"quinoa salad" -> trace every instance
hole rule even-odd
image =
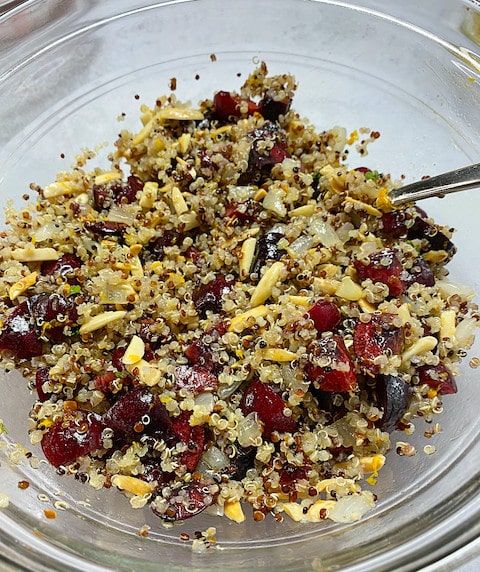
[[[0,246],[0,368],[21,371],[34,396],[28,418],[30,440],[57,471],[76,478],[97,489],[114,487],[127,496],[133,509],[149,506],[164,524],[179,522],[204,512],[236,521],[291,518],[298,522],[356,521],[375,506],[374,486],[391,449],[404,456],[415,452],[407,442],[419,417],[430,422],[431,431],[441,431],[435,416],[443,411],[444,395],[457,392],[458,365],[473,342],[479,316],[472,289],[449,280],[446,265],[455,253],[451,228],[437,224],[418,206],[393,208],[387,194],[396,184],[376,167],[348,163],[351,148],[362,156],[381,133],[364,129],[349,133],[341,126],[319,131],[292,108],[296,80],[289,74],[270,76],[263,62],[237,91],[219,91],[196,106],[179,102],[173,93],[142,107],[138,131],[122,130],[110,154],[108,168],[87,170],[87,155],[47,186],[32,185],[23,208],[8,206]],[[405,432],[405,442],[391,439],[393,430]]]

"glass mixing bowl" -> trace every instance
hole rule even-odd
[[[480,160],[480,62],[478,42],[478,2],[454,0],[394,1],[276,0],[212,0],[152,2],[140,0],[29,0],[0,18],[0,201],[4,205],[9,198],[18,204],[32,181],[44,185],[69,166],[78,150],[116,139],[118,114],[126,112],[125,127],[135,129],[140,102],[150,103],[169,90],[170,78],[177,77],[177,97],[194,102],[211,95],[214,90],[237,88],[258,60],[266,60],[271,73],[292,72],[300,83],[294,106],[320,129],[343,124],[348,130],[366,126],[381,132],[381,139],[369,150],[368,165],[408,182]],[[147,509],[132,511],[126,499],[110,490],[97,492],[72,478],[60,476],[45,463],[33,469],[29,453],[41,454],[28,443],[27,416],[34,399],[17,371],[0,381],[0,417],[9,431],[1,436],[0,465],[0,493],[8,495],[9,505],[0,510],[0,569],[5,570],[143,570],[227,569],[316,570],[415,570],[448,560],[450,569],[463,559],[480,534],[480,441],[478,373],[467,364],[480,350],[478,341],[463,362],[458,394],[445,397],[445,412],[439,420],[444,430],[432,440],[438,452],[430,456],[422,454],[424,428],[420,423],[414,438],[420,453],[407,459],[391,452],[375,490],[379,498],[378,508],[355,524],[300,525],[292,521],[237,524],[206,515],[167,530]],[[480,193],[473,191],[443,199],[430,199],[422,205],[440,223],[455,226],[458,253],[451,264],[451,278],[480,290],[478,256]],[[197,555],[179,534],[208,528],[215,526],[220,549]],[[56,508],[57,519],[45,519],[45,508]],[[146,538],[137,533],[144,523],[152,527]],[[24,491],[17,484],[24,479],[31,485]]]

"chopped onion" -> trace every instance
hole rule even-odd
[[[280,189],[276,188],[272,188],[267,194],[263,200],[263,207],[267,210],[273,213],[282,218],[286,216],[287,210],[284,204],[283,200],[284,192]]]
[[[473,343],[475,334],[475,330],[477,326],[477,320],[474,318],[466,318],[458,324],[455,330],[455,335],[456,341],[459,346],[464,349],[468,349]]]
[[[290,251],[295,255],[301,257],[312,247],[314,242],[311,236],[301,235],[289,245]]]
[[[475,295],[474,290],[470,286],[463,284],[452,282],[448,280],[438,280],[437,283],[439,290],[440,295],[445,299],[448,299],[450,296],[457,295],[464,299],[469,301],[473,299]]]
[[[49,222],[41,226],[38,230],[36,230],[32,235],[37,243],[44,242],[48,240],[52,240],[56,238],[58,234],[61,227],[58,223],[54,222]]]
[[[123,223],[128,225],[132,225],[136,219],[137,210],[129,206],[131,205],[123,205],[117,206],[115,205],[110,208],[107,219],[110,222],[114,222]]]
[[[215,446],[211,446],[202,454],[201,460],[208,468],[214,471],[220,471],[229,465],[229,459],[220,449]]]
[[[372,494],[368,491],[362,491],[364,492],[343,497],[338,500],[328,513],[328,517],[335,522],[344,523],[349,523],[357,521],[361,519],[365,513],[375,507],[375,505]]]
[[[337,234],[331,225],[320,217],[312,217],[309,231],[313,237],[313,247],[320,243],[324,246],[328,248],[335,246],[339,246],[341,242]]]
[[[258,416],[256,412],[252,412],[239,422],[237,430],[238,432],[238,440],[239,444],[243,447],[247,447],[252,446],[256,439],[261,436],[261,430],[260,426],[258,422]]]

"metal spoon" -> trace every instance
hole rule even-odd
[[[480,163],[479,163],[428,178],[422,180],[390,191],[388,195],[391,203],[396,206],[435,196],[442,197],[450,193],[480,187]]]

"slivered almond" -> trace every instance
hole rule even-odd
[[[370,303],[364,298],[360,298],[362,299],[358,300],[358,304],[364,313],[372,313],[376,311],[376,307]]]
[[[81,335],[95,331],[102,328],[108,324],[120,319],[124,318],[127,312],[123,310],[116,311],[110,311],[104,312],[95,316],[91,318],[85,323],[81,326],[79,332]]]
[[[261,351],[262,358],[269,361],[284,362],[289,362],[297,359],[296,353],[286,350],[282,348],[267,348]]]
[[[328,518],[328,513],[335,505],[336,501],[318,500],[310,506],[307,512],[305,519],[309,522],[319,522]]]
[[[117,474],[113,476],[111,480],[112,484],[118,488],[129,492],[137,496],[142,496],[153,493],[154,488],[152,484],[135,477],[124,475]]]
[[[122,363],[126,365],[130,365],[135,364],[140,361],[143,357],[145,352],[145,344],[143,340],[138,336],[134,335],[131,340],[122,358]]]
[[[305,515],[303,512],[303,507],[299,504],[295,502],[287,502],[282,505],[283,512],[285,512],[290,518],[296,522],[299,522],[305,519]]]
[[[242,509],[241,503],[237,500],[233,501],[226,501],[224,505],[224,512],[225,516],[236,523],[240,523],[245,521],[245,516]]]
[[[148,182],[144,184],[144,186],[139,197],[139,203],[142,208],[149,209],[153,207],[158,196],[158,183],[154,182]]]
[[[198,227],[200,223],[199,223],[197,214],[194,210],[189,212],[186,212],[180,215],[179,218],[183,231],[193,230],[191,229]]]
[[[37,280],[38,273],[34,272],[29,274],[14,284],[9,288],[9,296],[10,300],[14,300],[29,288],[35,284]]]
[[[179,137],[178,142],[178,148],[181,153],[186,153],[188,150],[190,146],[191,138],[191,134],[189,133],[184,133]]]
[[[204,117],[203,113],[199,110],[169,106],[168,106],[157,112],[156,116],[161,120],[168,120],[193,121],[202,120]]]
[[[305,296],[295,295],[289,295],[289,301],[297,305],[306,307],[310,305],[311,305],[311,301],[309,297]]]
[[[171,198],[174,209],[177,215],[181,215],[189,211],[189,208],[182,193],[178,187],[174,186],[171,191]]]
[[[286,268],[283,263],[279,261],[274,263],[267,269],[257,285],[252,295],[251,302],[252,307],[258,306],[267,300],[271,296],[273,289],[282,277]]]
[[[294,209],[293,209],[288,213],[290,217],[297,216],[310,216],[314,214],[315,212],[316,206],[313,204],[306,204],[308,205],[303,205]]]
[[[418,340],[403,353],[402,358],[402,362],[405,363],[409,362],[412,357],[416,355],[421,355],[429,351],[433,350],[436,346],[438,342],[436,338],[432,336],[425,336]]]
[[[54,249],[49,247],[41,248],[36,248],[32,245],[28,245],[27,247],[13,251],[12,256],[15,260],[22,262],[38,262],[54,260],[58,260],[60,254]]]
[[[240,277],[243,278],[248,277],[253,261],[257,242],[257,238],[251,237],[245,240],[242,244],[241,251],[241,256],[239,261]]]
[[[456,325],[456,314],[455,310],[443,310],[440,315],[440,339],[452,339],[455,337]]]
[[[315,291],[321,292],[327,294],[335,294],[340,285],[340,281],[331,279],[315,277],[313,282]]]
[[[346,197],[342,204],[350,203],[356,206],[358,209],[363,210],[369,214],[377,217],[381,217],[383,213],[378,209],[364,202],[354,198],[350,197]]]
[[[257,318],[267,315],[269,311],[267,307],[263,305],[261,305],[254,308],[243,313],[237,315],[232,318],[228,327],[228,331],[233,331],[238,333],[249,327],[253,326]]]
[[[144,126],[134,137],[132,141],[132,145],[137,145],[143,142],[153,129],[154,121],[153,119],[150,119]]]
[[[362,287],[358,284],[353,281],[350,276],[345,276],[342,280],[338,288],[334,294],[339,297],[352,301],[356,301],[361,300],[364,296],[364,291]]]
[[[46,186],[43,191],[43,195],[46,199],[55,198],[55,197],[69,195],[74,193],[83,191],[85,189],[78,184],[76,184],[72,181],[56,181]]]
[[[112,172],[107,172],[97,175],[94,179],[94,184],[97,185],[103,185],[113,180],[117,180],[122,178],[122,173],[117,171],[110,171]]]

